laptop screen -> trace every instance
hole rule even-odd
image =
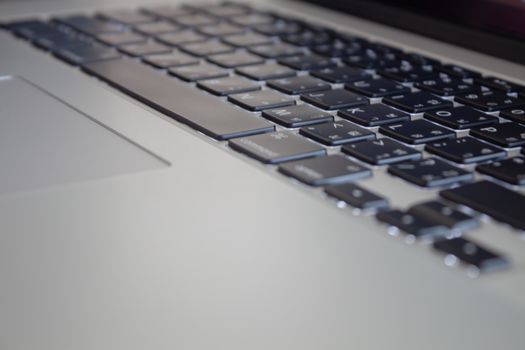
[[[517,62],[525,63],[525,0],[441,0],[437,1],[407,0],[306,0],[319,5],[345,11],[349,13],[428,36],[457,44],[476,50]]]

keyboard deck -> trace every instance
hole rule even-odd
[[[483,223],[482,216],[487,215],[520,235],[525,229],[525,197],[522,193],[525,180],[525,88],[517,84],[418,54],[293,18],[232,3],[203,6],[158,7],[25,20],[3,24],[6,30],[161,112],[250,157],[307,186],[322,188],[328,197],[355,208],[365,215],[373,215],[388,227],[387,232],[406,235],[407,239],[429,242],[436,252],[443,254],[446,264],[464,266],[471,276],[510,267],[511,263],[505,254],[466,238],[461,234],[477,230]],[[359,182],[385,173],[419,188],[439,188],[438,195],[430,201],[413,203],[405,209],[391,207],[385,195]]]

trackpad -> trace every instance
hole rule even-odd
[[[164,161],[136,145],[42,90],[19,78],[0,78],[0,194],[21,191],[60,185],[168,166]]]

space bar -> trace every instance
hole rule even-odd
[[[218,140],[225,140],[237,137],[273,131],[274,127],[268,122],[210,95],[195,89],[176,79],[160,73],[148,66],[126,59],[118,59],[107,61],[97,62],[84,65],[83,69],[88,73],[97,77],[127,94],[137,99],[153,108]]]

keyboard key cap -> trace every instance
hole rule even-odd
[[[445,126],[458,130],[461,129],[468,129],[474,127],[489,125],[498,123],[498,118],[495,117],[466,106],[459,106],[456,107],[425,112],[424,118]]]
[[[449,232],[447,227],[438,223],[427,220],[425,218],[398,210],[392,210],[388,211],[381,211],[376,216],[377,219],[382,222],[395,227],[404,232],[417,238],[433,238],[446,236]]]
[[[340,121],[325,123],[303,127],[300,131],[301,134],[324,144],[332,146],[339,145],[346,143],[367,140],[372,140],[376,138],[375,133],[347,121],[343,120]]]
[[[224,22],[221,22],[216,24],[210,25],[202,26],[196,29],[199,33],[207,35],[213,37],[218,37],[230,35],[241,34],[245,32],[244,28]]]
[[[255,80],[264,80],[277,79],[289,77],[297,75],[295,71],[287,67],[281,65],[275,64],[265,64],[261,65],[257,65],[245,67],[237,68],[236,71],[237,73],[245,76]]]
[[[469,131],[471,135],[482,139],[500,146],[508,148],[513,147],[517,147],[525,144],[525,127],[514,123],[510,122],[508,123],[495,124],[490,126],[484,127],[473,128]]]
[[[214,97],[192,88],[174,78],[161,74],[147,66],[132,60],[111,60],[84,65],[84,70],[93,75],[105,81],[125,93],[155,109],[204,133],[218,140],[224,140],[237,137],[272,131],[274,127],[268,122],[261,118],[257,118]],[[188,103],[188,101],[199,101],[199,103]],[[171,91],[176,91],[176,93],[165,93]]]
[[[99,46],[83,45],[76,45],[66,48],[57,50],[55,53],[56,56],[72,64],[76,65],[80,65],[91,62],[101,61],[115,59],[121,56],[114,50],[110,49],[106,47]]]
[[[333,67],[325,68],[320,70],[312,71],[310,74],[315,77],[325,80],[332,83],[348,83],[365,78],[369,76],[364,70],[352,67],[344,66],[340,67]]]
[[[457,188],[445,190],[440,192],[441,196],[446,199],[471,208],[477,211],[490,216],[497,220],[501,221],[521,230],[525,230],[525,217],[523,214],[523,208],[525,208],[525,196],[489,181],[482,181],[474,183],[467,184]]]
[[[426,92],[421,91],[418,92],[396,95],[383,98],[383,102],[411,113],[418,113],[431,110],[441,109],[453,106],[452,102],[441,99],[431,94]]]
[[[279,59],[278,62],[283,65],[290,67],[297,70],[317,70],[330,67],[336,67],[336,62],[329,58],[317,55],[311,54],[307,54],[309,55],[296,56]]]
[[[371,104],[358,107],[346,109],[342,109],[338,111],[338,116],[368,127],[373,127],[382,125],[402,122],[410,120],[410,115],[406,113],[383,104]]]
[[[151,22],[156,21],[152,16],[142,13],[134,11],[124,10],[118,10],[114,11],[105,11],[97,15],[108,20],[117,22],[129,25]]]
[[[470,92],[480,91],[481,88],[479,86],[467,83],[459,78],[454,78],[444,75],[440,75],[440,76],[423,79],[414,83],[414,86],[420,89],[442,96],[450,96]]]
[[[377,73],[387,78],[393,79],[400,82],[410,82],[422,79],[434,75],[434,73],[431,66],[421,66],[405,64],[388,65],[384,67],[380,67]]]
[[[499,161],[488,164],[479,165],[476,170],[484,174],[486,174],[503,181],[509,183],[517,185],[525,185],[525,158],[519,156],[516,157]]]
[[[236,51],[232,46],[227,45],[218,41],[211,40],[209,41],[189,44],[185,44],[180,46],[180,50],[189,53],[189,54],[202,57],[211,55],[229,53]]]
[[[517,92],[525,90],[525,87],[505,80],[494,77],[480,77],[473,80],[478,84],[485,86],[489,88],[502,91],[506,93]]]
[[[240,16],[236,16],[230,19],[231,22],[241,26],[247,26],[249,27],[273,22],[275,20],[272,16],[260,13],[251,13],[251,14]]]
[[[479,221],[475,218],[456,209],[450,206],[437,201],[429,201],[427,202],[417,204],[409,208],[408,213],[424,218],[432,222],[438,223],[452,229],[460,230],[462,231],[477,228],[479,225]]]
[[[504,150],[488,144],[471,137],[462,137],[464,138],[449,139],[426,144],[425,150],[429,152],[440,156],[444,158],[455,162],[464,164],[484,162],[486,161],[504,158],[507,154]]]
[[[312,186],[334,185],[353,181],[372,176],[372,171],[348,159],[341,155],[328,155],[330,156],[319,157],[291,162],[280,165],[278,169],[281,173],[295,178],[300,181]]]
[[[276,80],[272,80],[267,82],[267,86],[280,91],[287,94],[297,94],[313,92],[327,90],[331,89],[331,85],[320,80],[312,77],[306,76],[298,76]]]
[[[262,35],[254,33],[244,33],[242,34],[238,34],[226,36],[221,39],[225,42],[230,45],[238,47],[249,47],[261,45],[268,45],[273,43],[273,40],[269,37]]]
[[[183,80],[192,82],[201,80],[222,78],[228,76],[229,74],[227,71],[208,64],[200,64],[198,65],[191,65],[169,69],[168,72],[173,75]]]
[[[368,99],[364,97],[348,91],[341,89],[337,89],[333,90],[328,90],[323,92],[309,93],[301,95],[301,99],[322,109],[330,110],[353,107],[358,106],[365,105],[369,103]]]
[[[304,54],[304,51],[298,47],[283,43],[276,43],[276,44],[260,46],[250,47],[249,50],[253,53],[265,58],[271,58],[275,59],[279,58],[295,56]]]
[[[62,24],[64,24],[78,31],[88,35],[96,35],[104,33],[119,32],[123,30],[124,26],[120,24],[114,22],[110,22],[96,18],[80,15],[79,15],[57,18],[53,19]]]
[[[126,32],[107,33],[99,34],[96,38],[103,43],[112,46],[119,46],[127,44],[133,44],[145,42],[147,38],[139,34],[132,32],[124,31]]]
[[[172,49],[162,44],[153,42],[147,42],[143,43],[123,45],[119,47],[119,51],[120,51],[131,56],[141,56],[157,54],[161,54],[170,53]]]
[[[198,33],[190,29],[187,29],[172,33],[167,33],[159,35],[155,38],[161,42],[173,46],[179,46],[185,44],[203,42],[207,41],[208,37]]]
[[[521,124],[525,124],[525,107],[521,107],[523,108],[517,108],[501,111],[498,115],[503,118],[508,119]]]
[[[222,54],[212,55],[208,57],[208,61],[216,64],[226,68],[233,68],[241,66],[260,64],[265,60],[258,56],[245,52],[234,52],[232,53],[228,53]]]
[[[404,86],[398,83],[391,80],[379,78],[370,78],[370,79],[354,81],[345,85],[346,89],[371,97],[381,97],[400,94],[406,93],[410,93],[410,88]]]
[[[439,126],[424,120],[416,120],[398,124],[386,125],[379,127],[379,132],[386,135],[406,143],[413,144],[421,144],[435,141],[455,137],[455,133],[451,130]]]
[[[291,128],[320,123],[322,122],[333,121],[332,115],[326,112],[305,104],[297,105],[275,109],[265,110],[262,112],[262,116],[270,120],[286,127]]]
[[[457,183],[470,181],[474,179],[473,174],[462,169],[454,166],[444,161],[434,158],[429,158],[405,163],[401,163],[392,165],[388,168],[388,172],[417,185],[424,187],[440,187],[449,186]]]
[[[185,54],[178,52],[174,52],[172,53],[147,56],[143,58],[144,62],[145,62],[158,68],[178,67],[190,65],[195,65],[199,63],[199,60],[195,58]]]
[[[433,243],[434,249],[447,255],[447,258],[452,257],[466,264],[473,266],[475,269],[473,277],[476,277],[478,273],[485,273],[507,268],[510,264],[507,258],[498,253],[493,252],[482,246],[476,243],[469,241],[464,238],[459,237],[457,238],[440,240]]]
[[[179,31],[182,27],[167,21],[157,21],[153,22],[145,23],[134,26],[134,30],[138,32],[148,36],[161,34]]]
[[[388,200],[355,184],[345,184],[326,187],[325,191],[328,195],[332,196],[354,207],[365,210],[370,209],[380,209],[388,207]]]
[[[443,65],[438,65],[434,67],[434,69],[440,72],[448,75],[455,76],[461,78],[473,78],[481,76],[481,73],[471,70],[455,65],[450,64],[447,64]]]
[[[216,95],[223,96],[232,94],[236,94],[253,91],[259,90],[261,87],[253,82],[243,78],[235,76],[231,76],[225,78],[206,80],[197,82],[197,86],[212,93]]]
[[[422,156],[420,151],[397,142],[388,138],[381,138],[381,139],[359,142],[345,145],[341,148],[343,152],[360,160],[375,165],[384,165],[413,160],[421,159]]]
[[[183,26],[192,27],[197,27],[215,24],[219,22],[217,18],[203,14],[197,13],[196,14],[192,14],[184,16],[179,16],[173,19],[176,23]]]
[[[525,100],[523,100],[511,97],[502,92],[488,91],[476,93],[459,94],[455,97],[455,101],[481,110],[486,111],[498,111],[504,109],[508,109],[517,107],[525,105]]]
[[[290,133],[280,132],[264,134],[231,140],[229,143],[230,147],[238,151],[265,163],[277,164],[283,162],[324,155],[326,153],[324,148],[300,136]]]
[[[250,92],[240,94],[230,95],[228,96],[228,100],[242,107],[252,111],[258,111],[266,109],[277,108],[293,105],[295,104],[295,100],[276,92],[268,90],[262,90],[258,91]]]

